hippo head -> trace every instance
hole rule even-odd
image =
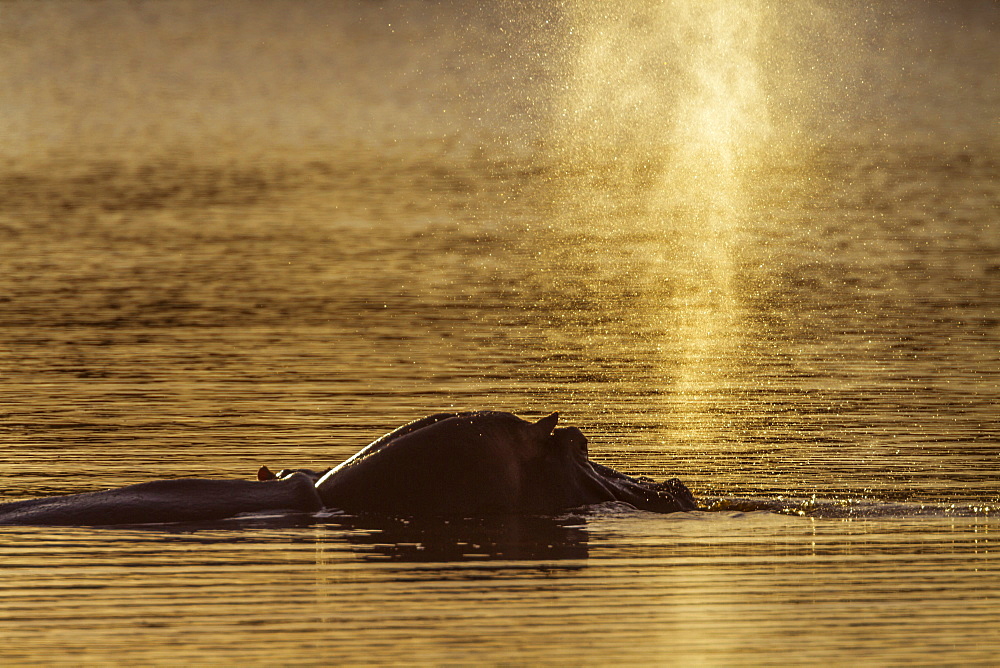
[[[651,480],[628,476],[589,459],[588,440],[577,427],[556,427],[559,413],[554,413],[531,426],[540,433],[548,432],[539,459],[531,469],[531,475],[540,477],[539,482],[548,489],[549,501],[562,508],[612,501],[622,501],[641,509],[659,512],[676,512],[696,509],[696,503],[692,494],[678,479],[672,479],[658,483]]]

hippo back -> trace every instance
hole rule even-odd
[[[540,456],[555,424],[555,415],[533,423],[503,412],[479,412],[440,418],[389,440],[381,439],[332,470],[317,482],[317,489],[325,506],[355,512],[363,511],[400,514],[474,514],[521,510],[526,492],[524,472],[527,464]]]

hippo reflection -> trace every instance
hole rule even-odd
[[[108,525],[209,520],[267,511],[312,512],[325,508],[349,512],[413,516],[438,515],[551,514],[577,507],[611,501],[626,502],[637,508],[665,513],[692,510],[697,506],[689,490],[676,478],[660,483],[628,476],[588,460],[587,439],[576,427],[557,427],[557,412],[532,423],[505,412],[486,411],[467,413],[440,413],[412,422],[378,439],[336,467],[324,472],[297,470],[274,475],[262,467],[258,482],[190,479],[156,481],[105,491],[0,504],[0,524],[41,525]]]

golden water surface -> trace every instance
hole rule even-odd
[[[210,524],[135,528],[0,528],[0,664],[277,665],[290,664],[995,665],[1000,654],[1000,410],[1000,164],[997,159],[999,13],[994,3],[815,3],[785,12],[761,2],[564,3],[556,5],[360,2],[0,2],[0,501],[88,491],[164,477],[251,478],[258,466],[327,468],[402,422],[441,410],[498,409],[535,417],[555,410],[590,437],[591,458],[631,474],[682,478],[709,510],[664,516],[610,507],[552,517],[424,521],[343,516],[244,518]]]

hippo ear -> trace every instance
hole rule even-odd
[[[545,437],[551,435],[558,421],[559,416],[559,412],[554,412],[546,417],[539,420],[533,424],[533,428],[536,432],[541,434]]]
[[[260,467],[257,473],[257,477],[258,481],[265,481],[277,479],[276,478],[275,474],[270,471],[266,465]]]

